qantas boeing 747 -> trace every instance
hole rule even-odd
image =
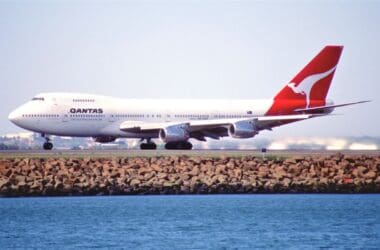
[[[335,108],[350,105],[366,102],[366,101],[336,104],[326,98],[332,80],[343,48],[342,46],[327,46],[270,100],[174,100],[124,99],[95,95],[72,93],[47,93],[39,94],[12,112],[9,116],[10,121],[22,128],[39,133],[45,138],[44,149],[49,150],[53,148],[49,135],[80,137],[93,137],[97,142],[104,143],[111,142],[119,138],[141,138],[140,149],[156,149],[156,144],[151,140],[158,138],[164,142],[166,149],[191,149],[192,145],[189,141],[190,137],[204,142],[208,138],[217,139],[221,137],[230,136],[234,138],[252,138],[262,130],[271,130],[275,127],[294,122],[330,114]]]

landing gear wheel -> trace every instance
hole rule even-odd
[[[140,149],[143,150],[155,150],[157,147],[155,143],[141,143],[140,145]]]
[[[50,140],[49,136],[44,133],[41,133],[41,138],[42,136],[45,140],[45,143],[43,145],[43,149],[46,150],[51,150],[53,148],[53,144],[50,141]]]
[[[178,142],[169,142],[165,144],[165,149],[178,150],[191,150],[192,148],[192,144],[190,142],[186,141],[182,141]]]
[[[50,142],[45,142],[43,145],[43,149],[46,150],[51,150],[53,148],[53,144]]]

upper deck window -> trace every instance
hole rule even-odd
[[[33,97],[32,100],[33,101],[37,100],[40,101],[44,101],[44,98],[42,97]]]

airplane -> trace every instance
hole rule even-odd
[[[49,135],[77,137],[93,137],[96,142],[105,143],[114,141],[118,138],[141,138],[140,149],[145,150],[153,150],[157,148],[152,139],[159,139],[164,142],[166,149],[178,149],[191,150],[192,146],[188,139],[204,141],[208,138],[217,139],[228,136],[235,138],[252,138],[263,130],[271,130],[275,127],[316,117],[329,115],[335,108],[367,102],[362,101],[338,104],[326,99],[327,94],[339,61],[344,46],[326,46],[287,84],[271,99],[263,100],[206,100],[164,99],[123,99],[98,95],[74,93],[46,93],[38,94],[29,101],[9,114],[9,120],[21,128],[39,133],[45,138],[43,149],[48,150],[54,148]]]

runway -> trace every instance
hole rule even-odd
[[[264,157],[262,156],[280,156],[284,157],[303,156],[308,156],[306,155],[314,156],[319,155],[323,156],[341,153],[347,155],[369,155],[373,156],[380,155],[380,150],[303,150],[268,150],[265,154],[258,150],[105,150],[53,150],[49,151],[41,150],[8,150],[0,151],[0,158],[17,158],[21,157],[38,158],[58,158],[77,157],[81,158],[86,157],[107,158],[118,157],[144,157],[177,156],[217,157],[226,156],[233,157],[256,156]]]

